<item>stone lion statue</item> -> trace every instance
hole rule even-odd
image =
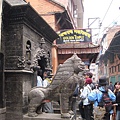
[[[43,100],[48,99],[55,101],[60,101],[61,115],[62,118],[70,117],[69,111],[70,111],[69,101],[69,97],[72,96],[73,93],[75,89],[76,85],[76,83],[80,83],[78,84],[83,85],[83,77],[81,77],[77,74],[84,72],[85,66],[84,64],[79,57],[75,54],[72,57],[67,59],[63,64],[59,65],[56,73],[53,79],[51,84],[47,87],[46,88],[40,87],[35,87],[30,91],[28,96],[29,100],[28,111],[28,116],[33,117],[37,116],[38,115],[37,110],[38,107],[42,105]]]

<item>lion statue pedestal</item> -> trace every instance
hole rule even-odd
[[[23,116],[23,120],[70,120],[70,118],[61,118],[61,114],[45,113],[41,113],[43,114],[38,114],[38,116],[34,117],[29,117],[27,114]]]
[[[69,118],[70,116],[69,110],[70,111],[69,99],[72,95],[75,89],[77,83],[78,84],[80,85],[83,84],[83,77],[78,76],[79,72],[84,72],[85,66],[84,64],[79,57],[75,54],[72,57],[67,59],[63,64],[59,65],[58,69],[53,79],[51,84],[47,87],[46,88],[40,87],[36,87],[32,89],[29,93],[28,98],[29,98],[28,115],[30,117],[34,117],[38,116],[37,108],[41,106],[43,101],[46,99],[49,99],[55,101],[60,101],[60,106],[61,118]]]

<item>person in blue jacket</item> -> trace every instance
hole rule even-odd
[[[108,90],[107,83],[107,78],[104,76],[99,79],[99,84],[97,85],[99,85],[98,89],[95,89],[92,91],[91,92],[88,96],[89,101],[95,102],[94,103],[94,107],[100,106],[99,105],[99,101],[100,103],[103,93],[103,92],[107,91],[110,99],[111,99],[112,102],[115,102],[116,101],[116,97],[114,93],[109,89]],[[106,112],[104,119],[105,120],[110,120],[110,114],[112,114],[113,110],[112,110],[107,114]]]

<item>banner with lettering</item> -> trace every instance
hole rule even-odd
[[[73,43],[88,42],[92,42],[91,33],[91,29],[72,29],[68,30],[65,30],[61,31],[58,33],[59,37],[60,38],[56,40],[56,43],[59,44]]]

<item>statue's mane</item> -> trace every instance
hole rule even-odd
[[[52,83],[53,84],[49,85],[53,87],[51,88],[55,87],[54,88],[60,85],[65,83],[74,73],[74,65],[76,61],[77,60],[81,61],[81,60],[75,53],[73,56],[67,59],[64,63],[59,65],[56,73],[54,77],[53,78]]]

